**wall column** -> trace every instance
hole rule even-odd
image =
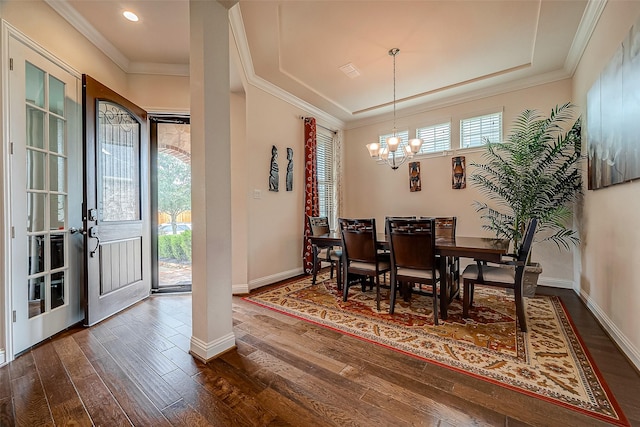
[[[231,199],[229,56],[229,35],[228,10],[218,2],[212,1],[190,0],[190,82],[191,104],[192,172],[192,223],[193,227],[192,294],[193,325],[190,349],[191,354],[206,362],[236,345],[232,326]]]

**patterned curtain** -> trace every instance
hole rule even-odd
[[[303,267],[306,274],[311,274],[313,269],[313,254],[311,244],[308,237],[311,233],[307,216],[319,216],[318,184],[316,168],[317,164],[316,159],[317,153],[316,149],[317,145],[316,134],[316,121],[313,117],[304,119],[305,155],[305,194],[304,217]]]

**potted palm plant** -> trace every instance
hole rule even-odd
[[[574,107],[570,102],[553,108],[548,118],[535,110],[525,110],[515,118],[510,133],[504,142],[485,142],[484,163],[471,163],[476,167],[469,180],[487,197],[488,202],[473,202],[484,223],[483,228],[493,231],[497,237],[511,240],[516,253],[520,247],[526,226],[531,218],[539,218],[536,236],[536,242],[546,240],[553,241],[559,248],[569,250],[571,246],[578,243],[577,231],[567,226],[571,222],[574,203],[582,192],[582,181],[579,164],[581,159],[581,119],[573,120]],[[542,271],[540,265],[529,262],[531,266],[527,268],[532,274],[525,274],[525,295],[530,296],[534,295],[538,276]]]

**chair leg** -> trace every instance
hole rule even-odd
[[[471,282],[465,279],[463,283],[464,288],[463,303],[463,318],[466,318],[470,316],[468,316],[468,312],[471,300],[471,293],[473,292],[472,287],[473,286]]]
[[[433,306],[434,320],[434,324],[437,325],[439,324],[439,319],[438,306],[439,308],[438,296],[437,285],[434,281],[432,286],[433,300]],[[442,291],[442,287],[447,285],[446,284],[446,277],[443,283],[442,279],[441,279],[440,283],[441,293]],[[440,297],[442,298],[442,294]]]
[[[318,268],[319,261],[318,260],[318,247],[314,245],[313,248],[313,267],[312,272],[313,276],[312,281],[312,285],[316,285],[316,280]]]
[[[380,289],[379,276],[376,276],[375,280],[376,288],[376,299],[378,313],[380,310]]]
[[[525,317],[524,302],[522,292],[522,286],[516,286],[514,289],[515,302],[516,308],[516,312],[518,320],[519,325],[522,332],[527,332],[526,315]]]
[[[337,262],[336,272],[337,280],[337,288],[338,290],[342,290],[342,267],[341,262],[339,259]]]
[[[334,262],[332,261],[329,263],[331,264],[330,267],[330,279],[333,279],[334,266]]]
[[[390,291],[390,305],[389,312],[390,314],[394,314],[394,312],[396,296],[397,288],[396,290],[397,285],[395,276],[392,271],[390,275],[391,284]]]

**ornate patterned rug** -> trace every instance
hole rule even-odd
[[[311,286],[311,276],[279,285],[246,297],[245,300],[372,342],[444,367],[548,401],[617,425],[629,424],[585,348],[561,302],[557,297],[539,296],[526,299],[526,312],[529,332],[524,334],[516,330],[515,305],[511,296],[501,289],[476,286],[474,304],[470,319],[463,319],[461,301],[454,301],[450,306],[447,320],[434,325],[431,298],[413,294],[410,303],[397,298],[394,316],[388,314],[388,293],[383,293],[380,313],[376,310],[375,291],[361,292],[360,286],[351,286],[349,300],[344,303],[334,281],[326,274],[318,274],[317,286]]]

